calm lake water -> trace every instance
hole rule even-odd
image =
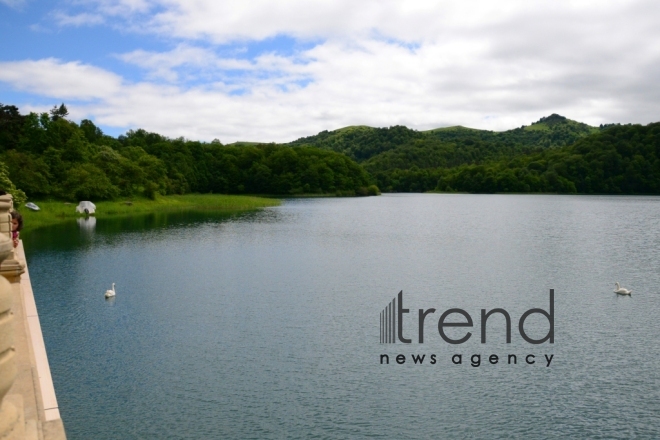
[[[426,195],[286,200],[282,206],[230,217],[211,213],[149,216],[120,221],[98,221],[94,229],[72,224],[26,234],[24,244],[61,413],[69,439],[350,438],[660,438],[660,198],[508,195]],[[524,341],[518,330],[518,318],[531,307],[549,310],[549,289],[554,289],[555,342],[534,345]],[[401,289],[410,313],[404,317],[403,332],[413,343],[380,344],[379,314]],[[443,341],[437,330],[438,315],[450,308],[463,308],[474,319],[474,328],[453,328],[448,335],[475,334],[466,342],[456,346]],[[489,318],[487,343],[480,342],[480,309],[505,308],[513,319],[511,344],[506,344],[504,319],[499,314]],[[525,330],[536,339],[548,333],[548,320],[536,313],[527,320]],[[418,343],[418,309],[438,309],[426,319],[424,343]],[[613,294],[615,280],[633,291],[631,298]],[[107,302],[102,294],[115,282],[117,298]],[[412,354],[426,356],[423,365],[413,364]],[[471,356],[481,355],[480,366],[472,367]],[[380,354],[390,355],[390,365],[380,363]],[[451,362],[454,354],[462,354],[462,365]],[[397,354],[406,355],[406,364],[396,364]],[[492,353],[499,357],[497,365],[487,362]],[[517,364],[507,362],[509,353],[517,355]]]

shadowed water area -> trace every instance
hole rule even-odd
[[[34,231],[23,238],[62,419],[70,439],[173,438],[658,438],[660,434],[660,235],[660,198],[508,195],[417,195],[358,198],[295,199],[261,211],[231,216],[214,213],[163,214],[80,225],[76,223]],[[518,330],[518,318],[531,307],[549,310],[549,289],[555,289],[555,342],[536,345],[523,341]],[[413,343],[380,344],[379,314],[401,289],[410,313],[404,316],[403,332]],[[436,328],[441,313],[456,306],[471,314],[475,327],[449,329],[456,339],[472,330],[473,336],[460,346],[446,343]],[[488,320],[486,344],[480,341],[480,309],[504,308],[512,315],[512,343],[506,344],[505,320],[496,314]],[[541,339],[548,331],[548,320],[536,313],[524,325],[530,336]],[[418,343],[418,309],[437,309],[426,318],[424,343]],[[613,294],[615,280],[633,291],[631,298]],[[107,302],[102,294],[115,282],[117,297]],[[426,356],[422,365],[413,363],[411,354]],[[473,368],[470,357],[481,354],[480,366]],[[462,365],[452,364],[453,354],[463,354]],[[379,363],[381,353],[390,355],[389,365]],[[403,366],[395,362],[397,353],[407,356]],[[508,364],[507,355],[516,354],[518,364]],[[487,361],[493,353],[500,358],[495,366]],[[533,353],[535,365],[524,362]],[[554,356],[548,368],[545,356]],[[455,314],[450,321],[465,321]]]

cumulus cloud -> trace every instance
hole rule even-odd
[[[80,62],[52,60],[0,62],[0,80],[16,88],[51,97],[77,100],[75,107],[106,126],[144,129],[196,139],[287,141],[323,130],[358,124],[385,126],[400,124],[419,129],[458,124],[499,131],[526,124],[554,112],[595,125],[611,122],[652,122],[660,112],[660,90],[654,85],[660,71],[660,47],[651,43],[660,39],[660,30],[655,23],[660,7],[649,1],[612,1],[595,4],[590,1],[423,2],[419,1],[367,0],[355,3],[342,0],[312,2],[297,0],[273,3],[263,0],[250,2],[198,0],[99,0],[78,5],[87,8],[71,17],[89,14],[88,24],[97,16],[105,20],[120,20],[130,31],[139,22],[141,32],[151,32],[174,43],[168,51],[138,49],[114,56],[144,71],[142,78],[132,83],[116,73]],[[283,35],[312,43],[283,50],[272,48],[248,54],[239,53],[248,44]]]
[[[203,48],[182,44],[170,51],[164,52],[154,52],[139,50],[119,55],[118,58],[128,63],[138,66],[146,71],[149,78],[160,79],[174,83],[203,79],[214,83],[222,82],[227,85],[232,84],[235,89],[251,88],[259,82],[262,86],[269,82],[283,86],[308,79],[308,71],[298,61],[300,57],[284,57],[269,53],[264,53],[251,60],[220,56],[208,48]]]
[[[153,52],[142,50],[137,50],[127,53],[118,55],[118,58],[126,62],[140,67],[147,71],[152,78],[161,78],[170,81],[177,81],[179,77],[177,70],[182,67],[188,67],[197,70],[202,69],[209,66],[215,56],[211,51],[204,49],[185,45],[181,45],[171,51],[165,52]]]
[[[93,66],[86,65],[78,62],[65,62],[52,58],[34,61],[0,62],[0,80],[10,84],[16,89],[34,94],[61,99],[78,99],[85,100],[106,98],[116,93],[120,93],[122,80],[118,75]]]
[[[144,13],[139,19],[144,29],[170,36],[191,39],[211,40],[220,43],[239,39],[258,40],[284,34],[300,38],[327,38],[366,35],[373,33],[402,41],[435,41],[472,32],[478,33],[489,26],[520,20],[533,19],[530,24],[551,23],[553,15],[569,16],[580,19],[582,25],[587,24],[596,16],[608,14],[614,23],[621,18],[620,14],[650,2],[632,2],[625,0],[611,0],[605,3],[595,3],[591,0],[543,0],[539,1],[511,0],[496,2],[481,0],[462,1],[442,0],[431,2],[424,0],[410,0],[406,2],[395,0],[363,0],[359,2],[348,0],[285,0],[274,2],[267,0],[255,0],[248,2],[237,0],[216,1],[212,0],[98,0],[91,2],[100,11],[130,19]]]

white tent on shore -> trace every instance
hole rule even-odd
[[[81,201],[76,208],[76,212],[81,213],[88,214],[94,214],[95,212],[96,207],[92,202],[88,201]]]

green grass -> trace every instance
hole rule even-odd
[[[484,130],[472,128],[462,126],[458,125],[460,126],[454,126],[437,128],[429,130],[421,131],[424,133],[431,133],[444,131],[445,132],[475,132],[486,131],[488,130]]]
[[[551,129],[547,124],[543,123],[537,123],[527,126],[525,126],[524,130],[527,131],[547,131],[547,132],[551,131]]]
[[[356,131],[373,130],[376,128],[364,125],[353,125],[351,126],[347,126],[330,132],[333,133],[348,133]]]
[[[262,145],[268,145],[268,143],[262,142],[242,141],[238,141],[228,144],[226,144],[226,146],[239,147],[250,147]]]
[[[247,196],[204,194],[189,194],[181,195],[160,196],[156,200],[142,199],[131,199],[116,201],[104,201],[96,203],[96,217],[99,219],[157,212],[207,210],[215,210],[229,212],[238,212],[279,205],[280,201],[275,199]],[[74,219],[83,215],[75,213],[76,203],[67,204],[61,201],[35,201],[41,211],[31,211],[24,206],[20,211],[24,219],[24,230],[30,230]]]

